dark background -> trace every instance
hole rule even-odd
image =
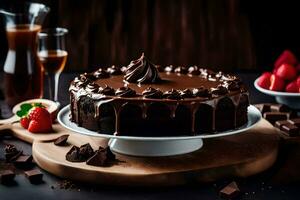
[[[145,52],[146,56],[156,64],[196,65],[229,71],[242,70],[253,70],[257,71],[270,70],[275,59],[284,49],[289,49],[300,56],[300,27],[299,7],[296,1],[271,1],[249,0],[112,0],[42,0],[36,2],[43,2],[52,9],[43,27],[49,27],[62,26],[68,28],[70,33],[67,37],[67,45],[69,57],[66,71],[88,71],[101,66],[116,64],[125,65]],[[4,26],[1,17],[0,36],[0,64],[2,67],[6,56],[7,48]],[[15,0],[0,0],[0,7],[4,7],[9,3],[15,2]]]

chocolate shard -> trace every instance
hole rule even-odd
[[[89,158],[94,154],[94,152],[92,148],[89,143],[86,144],[81,146],[80,148],[76,146],[74,146],[67,152],[66,156],[66,160],[70,162],[83,162],[87,160]]]
[[[296,118],[292,119],[287,120],[292,124],[298,127],[299,129],[300,127],[300,118]]]
[[[300,131],[298,127],[292,124],[288,123],[287,124],[283,124],[281,127],[281,130],[286,133],[290,136],[292,137],[297,136],[299,136],[300,134],[300,132],[298,131]]]
[[[31,184],[32,183],[38,183],[42,182],[43,178],[43,175],[41,171],[37,169],[33,169],[33,170],[26,171],[24,172],[26,177],[27,177]]]
[[[265,112],[263,116],[264,118],[272,124],[275,124],[276,121],[283,120],[287,120],[289,116],[289,113],[275,112]]]
[[[59,137],[54,141],[54,144],[57,146],[64,146],[68,143],[67,142],[69,135],[63,135]]]
[[[72,147],[67,153],[66,156],[66,160],[70,162],[82,162],[85,160],[80,160],[79,153],[79,147],[73,146]]]
[[[235,198],[240,194],[240,190],[237,184],[234,181],[232,182],[226,186],[221,190],[220,189],[219,195],[224,198],[229,199]]]
[[[115,160],[115,156],[111,151],[109,147],[105,148],[99,147],[99,151],[98,149],[93,156],[86,161],[87,165],[98,166],[107,166],[111,163],[110,162]]]
[[[89,143],[82,145],[79,149],[79,158],[80,160],[84,160],[84,161],[91,157],[94,153],[94,151]]]
[[[4,171],[0,171],[0,182],[3,183],[8,183],[13,181],[15,177],[15,173],[11,170],[2,170]]]

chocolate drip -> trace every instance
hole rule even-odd
[[[144,55],[143,53],[142,56],[138,59],[133,61],[128,65],[125,76],[124,75],[124,80],[131,83],[140,83],[138,84],[147,83],[155,83],[161,80],[159,76],[159,73],[155,65],[148,61]]]
[[[118,88],[115,93],[117,96],[124,97],[132,97],[136,96],[136,92],[130,88],[128,87],[120,87],[122,88]]]

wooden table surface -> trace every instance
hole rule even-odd
[[[300,185],[300,138],[291,140],[282,140],[277,161],[273,167],[264,173],[245,179],[240,179],[230,178],[206,185],[187,185],[178,187],[160,188],[139,188],[117,187],[112,187],[100,185],[88,185],[81,183],[76,183],[75,189],[66,190],[57,188],[57,184],[62,180],[44,171],[44,183],[35,185],[30,184],[26,178],[22,175],[17,175],[15,184],[8,186],[0,185],[0,199],[61,199],[130,199],[130,200],[141,199],[221,199],[218,195],[218,190],[233,180],[237,181],[243,193],[240,199],[298,199],[300,195],[299,187]],[[254,89],[253,82],[258,75],[257,73],[238,73],[249,87],[250,93],[250,100],[251,104],[266,102],[274,102],[274,99],[260,93]],[[68,94],[67,90],[70,80],[76,76],[76,73],[63,73],[61,77],[60,84],[59,100],[64,105],[68,104]],[[3,148],[6,143],[11,143],[16,145],[26,153],[31,155],[31,145],[12,138],[2,138],[0,141],[0,160],[4,160],[4,152]],[[10,113],[2,98],[0,103],[2,114],[7,117]]]

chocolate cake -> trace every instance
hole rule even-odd
[[[213,134],[220,131],[224,131],[236,128],[243,125],[247,122],[248,92],[241,80],[236,76],[220,72],[216,72],[196,66],[186,67],[179,66],[175,67],[171,65],[164,67],[152,64],[143,54],[139,59],[133,61],[126,67],[118,67],[114,66],[106,68],[101,68],[94,72],[81,74],[72,81],[69,88],[70,96],[71,120],[79,126],[104,134],[112,134],[124,136],[182,136],[204,134]]]

